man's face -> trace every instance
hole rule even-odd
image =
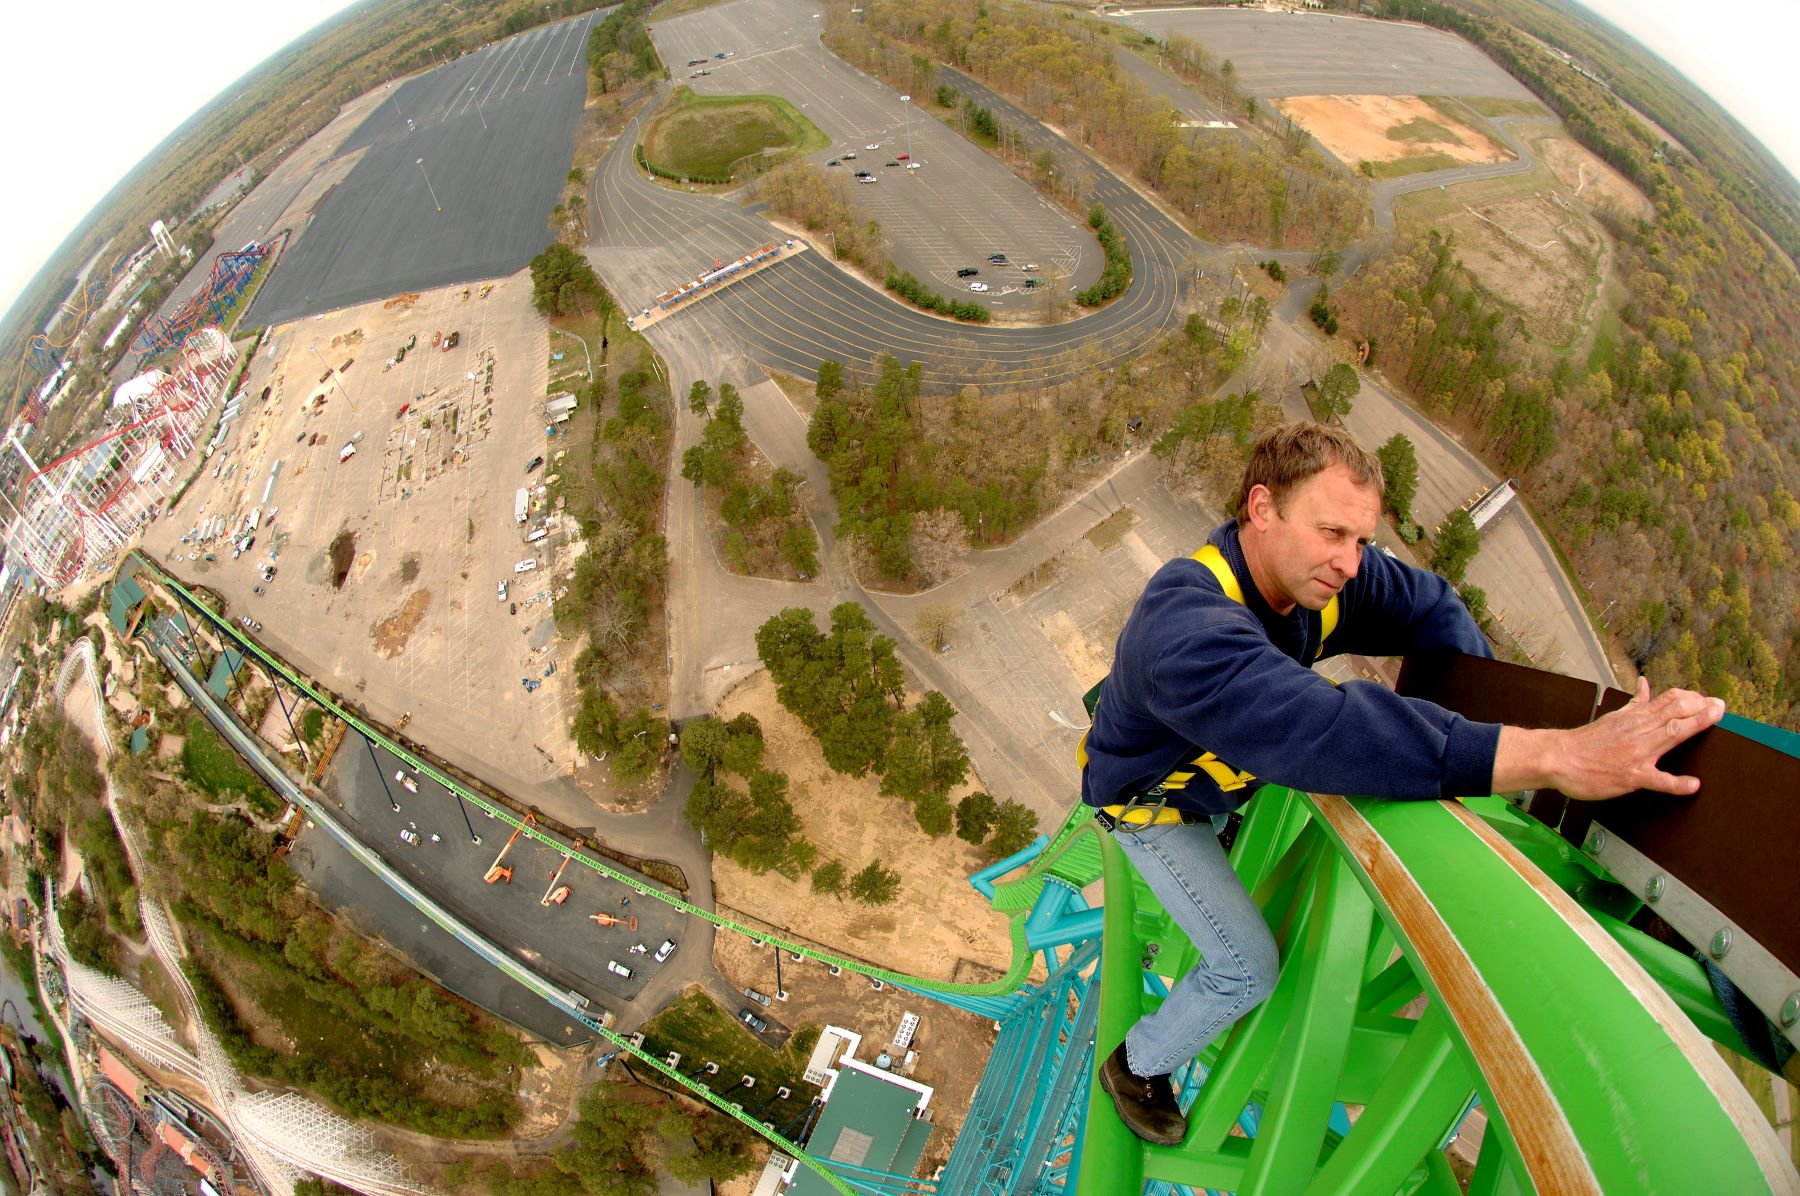
[[[1253,487],[1248,504],[1248,520],[1256,532],[1260,569],[1253,568],[1259,588],[1277,613],[1288,613],[1295,603],[1310,610],[1322,610],[1360,567],[1362,549],[1369,544],[1379,523],[1380,497],[1375,487],[1356,484],[1345,466],[1334,464],[1289,491],[1285,512],[1278,512],[1267,488]]]

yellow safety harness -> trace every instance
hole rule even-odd
[[[1225,793],[1241,790],[1256,778],[1252,773],[1234,768],[1211,751],[1207,751],[1172,770],[1154,786],[1129,802],[1110,805],[1099,809],[1103,824],[1135,830],[1150,826],[1182,821],[1182,812],[1166,805],[1170,792],[1183,790],[1199,772],[1203,772]],[[1209,543],[1191,555],[1214,575],[1226,596],[1241,605],[1245,604],[1244,590],[1218,547]],[[1339,623],[1340,608],[1338,596],[1334,595],[1321,613],[1320,649]],[[1084,699],[1091,718],[1097,703],[1104,679],[1092,688]],[[1078,763],[1084,770],[1088,760],[1085,748],[1087,736],[1085,732],[1077,749]],[[1157,799],[1154,804],[1142,804],[1151,798]]]

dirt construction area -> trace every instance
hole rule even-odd
[[[529,276],[382,300],[277,327],[250,367],[240,411],[180,504],[154,526],[145,549],[181,577],[214,588],[229,601],[231,617],[249,616],[271,648],[389,724],[410,713],[409,733],[503,787],[542,780],[568,767],[566,672],[553,672],[555,640],[549,601],[552,579],[570,551],[542,503],[541,484],[556,464],[546,428],[547,331],[531,304]],[[530,489],[528,521],[515,519],[516,491]],[[529,475],[525,465],[538,456],[551,459]]]
[[[1314,136],[1330,152],[1348,165],[1398,163],[1417,157],[1426,169],[1507,161],[1514,155],[1488,137],[1418,96],[1352,95],[1320,95],[1274,100],[1275,106]]]
[[[1458,258],[1486,290],[1519,312],[1532,332],[1554,343],[1566,342],[1573,333],[1598,283],[1597,271],[1603,247],[1597,227],[1560,195],[1532,195],[1463,209],[1436,222],[1455,237]]]

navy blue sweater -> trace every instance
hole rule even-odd
[[[1429,702],[1401,697],[1379,684],[1353,680],[1337,686],[1302,663],[1319,656],[1320,614],[1298,607],[1285,617],[1270,609],[1251,578],[1234,519],[1210,535],[1240,582],[1246,604],[1228,598],[1208,567],[1188,557],[1169,561],[1152,577],[1123,630],[1087,737],[1082,799],[1100,807],[1138,795],[1205,749],[1258,780],[1227,794],[1200,772],[1185,790],[1169,791],[1169,805],[1210,814],[1243,805],[1262,782],[1317,792],[1369,796],[1432,798],[1489,793],[1500,726],[1472,722]],[[1487,641],[1447,581],[1366,548],[1358,574],[1340,590],[1340,618],[1322,654],[1401,655],[1434,647],[1491,657]]]

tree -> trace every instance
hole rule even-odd
[[[879,861],[871,861],[865,868],[856,873],[849,883],[849,893],[858,903],[870,906],[890,904],[897,898],[900,890],[901,877],[897,871],[885,868]]]
[[[657,1159],[652,1142],[657,1115],[650,1106],[624,1100],[617,1085],[601,1084],[582,1099],[571,1142],[552,1157],[557,1169],[578,1181],[583,1191],[598,1196],[650,1196],[658,1190]]]
[[[689,1184],[697,1184],[707,1180],[722,1182],[731,1180],[750,1171],[754,1165],[752,1150],[760,1139],[735,1119],[708,1113],[698,1113],[690,1124],[694,1148],[691,1154],[671,1153],[666,1157],[666,1170],[675,1178]]]
[[[533,284],[533,305],[540,313],[547,316],[568,316],[596,309],[603,316],[610,313],[616,306],[585,258],[563,243],[554,243],[530,261]]]
[[[822,402],[833,398],[844,389],[844,368],[842,363],[829,359],[820,362],[815,390],[817,401]]]
[[[921,799],[915,806],[915,816],[922,830],[933,837],[942,837],[952,830],[954,822],[954,812],[946,797],[942,794],[932,793]]]
[[[991,795],[980,791],[967,795],[958,804],[955,812],[957,836],[972,844],[980,845],[987,837],[998,815],[999,807]]]
[[[834,859],[818,866],[814,871],[811,878],[811,890],[816,894],[835,897],[841,899],[845,893],[848,880],[848,871],[842,862]]]
[[[1430,562],[1430,567],[1455,585],[1462,585],[1468,566],[1480,549],[1480,534],[1467,510],[1457,510],[1449,516],[1439,534]]]
[[[654,772],[661,758],[667,724],[646,707],[640,707],[622,720],[617,731],[618,746],[611,760],[612,777],[623,784],[633,784],[646,779]]]
[[[990,855],[999,858],[1011,855],[1027,847],[1038,834],[1038,815],[1012,798],[1000,803],[995,819],[995,829],[987,848]]]
[[[916,620],[916,628],[921,638],[929,643],[934,651],[942,652],[946,649],[950,632],[954,629],[960,620],[960,615],[956,608],[946,605],[931,605],[922,609]]]
[[[679,747],[683,761],[698,774],[711,773],[723,757],[730,735],[725,725],[713,716],[707,715],[694,719],[686,724],[681,731]]]
[[[1360,390],[1361,382],[1355,368],[1347,363],[1339,362],[1328,369],[1317,385],[1319,414],[1325,422],[1339,422],[1350,413],[1354,399]]]
[[[689,408],[692,413],[702,415],[707,414],[712,393],[710,385],[704,380],[696,380],[691,386],[689,396]]]
[[[1487,595],[1484,589],[1470,584],[1464,584],[1458,587],[1458,596],[1478,625],[1485,628],[1490,618]]]
[[[1398,521],[1404,525],[1412,521],[1411,503],[1416,495],[1418,484],[1418,467],[1415,449],[1409,438],[1401,433],[1396,433],[1376,451],[1383,470],[1385,503]]]

